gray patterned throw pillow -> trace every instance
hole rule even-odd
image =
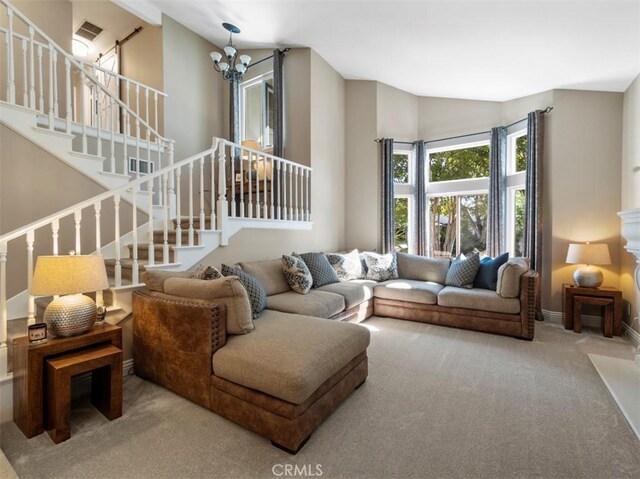
[[[480,266],[480,261],[478,253],[473,253],[466,257],[462,254],[455,258],[452,263],[447,274],[445,284],[451,286],[461,287],[469,289],[473,288],[474,279]]]
[[[215,268],[211,266],[207,266],[200,264],[194,271],[192,277],[193,279],[210,280],[219,279],[224,276]]]
[[[365,279],[379,281],[385,281],[398,278],[396,253],[380,254],[369,252],[365,252],[363,253],[367,268]]]
[[[247,292],[251,306],[253,319],[257,319],[262,311],[266,308],[267,299],[265,290],[261,283],[253,276],[237,268],[223,264],[221,269],[224,276],[237,276]]]
[[[334,253],[329,253],[325,254],[329,262],[336,272],[341,281],[346,281],[354,279],[359,279],[363,277],[363,270],[358,251],[357,248],[349,253],[344,254]]]
[[[310,252],[298,255],[292,252],[292,256],[297,256],[301,258],[308,268],[313,279],[313,288],[317,288],[325,285],[339,282],[340,280],[336,272],[323,253]]]
[[[307,294],[311,288],[313,283],[313,278],[308,268],[304,262],[300,257],[286,255],[282,255],[282,266],[284,275],[288,283],[292,290],[300,294]]]

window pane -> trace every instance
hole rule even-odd
[[[466,254],[476,252],[482,255],[486,252],[487,219],[488,213],[488,194],[481,194],[479,195],[468,195],[460,197],[460,231],[461,253]]]
[[[408,221],[409,217],[408,212],[408,198],[394,198],[395,216],[395,245],[396,251],[404,252],[408,252]]]
[[[473,178],[481,178],[489,176],[489,145],[483,146],[432,153],[429,155],[430,165],[430,181],[434,182],[441,181],[455,180]]]
[[[393,154],[393,161],[394,183],[409,183],[409,154]]]
[[[448,258],[455,255],[456,247],[456,239],[457,233],[456,226],[457,222],[456,217],[458,196],[443,196],[441,197],[433,197],[429,199],[430,219],[430,242],[428,256],[438,258]]]
[[[515,191],[515,206],[514,210],[515,214],[514,229],[514,252],[515,256],[524,256],[524,235],[525,213],[525,206],[526,194],[524,189]]]
[[[527,145],[527,135],[516,138],[516,172],[525,171],[526,169]]]

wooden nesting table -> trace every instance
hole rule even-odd
[[[42,343],[29,343],[27,337],[16,338],[13,343],[14,353],[13,413],[14,421],[28,439],[44,432],[46,426],[54,442],[59,442],[68,438],[68,411],[70,404],[70,380],[72,376],[92,371],[92,402],[109,420],[120,416],[122,411],[122,332],[120,327],[106,324],[81,335],[65,338],[53,337]]]
[[[602,329],[605,337],[622,336],[622,292],[617,289],[609,287],[589,288],[580,287],[570,284],[563,284],[563,324],[566,329],[571,329],[576,333],[581,333],[582,329],[582,323],[581,319],[584,305],[589,304],[600,306],[604,308]]]

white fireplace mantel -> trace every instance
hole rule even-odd
[[[638,266],[635,271],[635,280],[637,288],[640,290],[640,207],[619,212],[618,215],[622,220],[622,229],[621,233],[627,242],[625,249],[630,253],[635,255]]]

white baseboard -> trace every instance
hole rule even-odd
[[[0,423],[2,424],[13,420],[13,374],[10,373],[5,376],[0,378]],[[73,397],[77,397],[86,394],[90,391],[90,373],[86,373],[73,378],[72,385]],[[127,376],[133,367],[133,359],[129,359],[123,362],[123,376]]]
[[[631,328],[631,326],[623,321],[622,324],[624,332],[636,348],[640,348],[640,333]],[[592,328],[600,328],[602,323],[602,319],[600,316],[588,315],[582,315],[582,325]],[[563,314],[560,312],[542,309],[542,312],[545,320],[554,323],[562,324],[562,320]]]

